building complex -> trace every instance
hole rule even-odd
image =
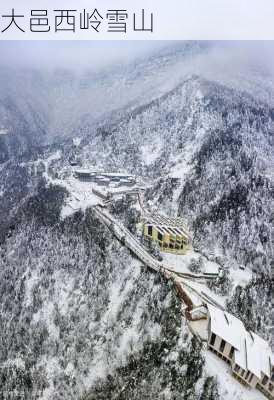
[[[208,348],[230,365],[232,370],[233,376],[242,383],[250,387],[259,389],[265,396],[272,400],[274,399],[274,357],[269,345],[266,341],[253,332],[247,330],[242,322],[237,318],[231,314],[212,305],[208,304]]]

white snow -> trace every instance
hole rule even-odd
[[[253,332],[246,332],[244,339],[245,341],[246,350],[245,354],[246,354],[245,360],[246,366],[244,368],[249,370],[256,376],[261,379],[263,373],[269,377],[271,376],[270,361],[273,355],[269,346],[267,342]]]
[[[19,369],[19,368],[24,370],[25,368],[25,362],[22,358],[18,357],[17,358],[11,359],[6,360],[2,365],[2,367],[6,366],[11,367],[15,367]]]
[[[267,342],[253,332],[248,332],[241,320],[235,317],[231,314],[223,311],[209,304],[208,303],[208,308],[211,319],[211,331],[223,339],[235,348],[235,361],[239,366],[247,371],[250,371],[261,380],[261,374],[264,373],[269,377],[271,375],[270,364],[270,360],[273,356],[270,348]]]
[[[43,322],[46,324],[47,330],[49,334],[53,339],[58,340],[59,340],[59,329],[55,324],[53,320],[54,318],[54,308],[55,310],[54,304],[50,301],[46,302],[45,301],[43,308],[39,310],[36,314],[33,315],[33,321],[34,323]]]
[[[54,183],[54,181],[49,174],[49,168],[51,164],[52,161],[59,160],[61,157],[61,151],[58,150],[47,158],[39,158],[32,163],[29,163],[29,166],[33,166],[35,175],[37,175],[37,170],[41,168],[42,169],[44,178],[49,182]],[[26,164],[22,163],[19,165],[23,166]]]
[[[240,350],[241,346],[241,336],[244,336],[245,332],[245,328],[242,322],[231,314],[223,311],[218,308],[208,304],[208,308],[211,319],[211,331],[213,332],[235,348],[236,349]]]
[[[199,253],[195,251],[190,249],[187,253],[183,255],[179,255],[168,253],[161,252],[165,264],[173,268],[174,272],[187,273],[191,272],[189,268],[190,264],[192,260],[198,260],[201,256],[204,264],[201,273],[205,273],[218,274],[219,270],[219,266],[216,262],[209,261]]]
[[[109,184],[106,178],[104,185],[98,185],[96,182],[82,181],[73,176],[73,171],[64,169],[60,174],[61,177],[63,172],[68,175],[65,179],[57,178],[53,179],[48,173],[48,167],[51,161],[60,157],[60,153],[58,152],[46,160],[38,160],[37,162],[43,161],[45,168],[44,176],[47,180],[50,183],[62,186],[69,192],[69,196],[65,200],[61,213],[61,218],[63,219],[73,214],[77,211],[81,210],[84,212],[87,208],[95,206],[99,204],[103,205],[103,199],[92,192],[94,188],[106,196],[108,193],[114,195],[122,195],[125,193],[135,192],[141,188],[134,186],[129,187],[126,185],[121,185],[117,188],[115,183]],[[123,176],[134,177],[123,172],[115,173],[108,173],[102,172],[102,175],[107,176]],[[88,173],[97,172],[87,169],[77,170],[80,173]]]
[[[163,147],[163,143],[159,140],[161,139],[157,139],[154,143],[142,145],[140,149],[142,154],[142,159],[146,165],[149,165],[155,162],[156,160],[161,154]]]
[[[37,273],[37,271],[32,271],[30,278],[26,279],[25,284],[25,307],[29,307],[32,303],[32,291],[36,283],[37,284],[39,282],[40,278]],[[30,273],[28,269],[25,274],[25,275],[27,278],[29,273]]]
[[[75,172],[76,173],[81,174],[85,174],[89,175],[95,173],[95,170],[91,169],[84,168],[80,169],[76,169]]]
[[[3,136],[8,134],[8,129],[6,129],[2,128],[1,130],[0,128],[0,137],[2,135]]]
[[[41,400],[48,400],[52,398],[52,394],[54,391],[54,387],[53,383],[55,378],[60,371],[60,367],[58,358],[54,357],[46,357],[42,356],[38,365],[40,364],[43,368],[45,365],[46,373],[48,380],[49,386],[45,388],[40,399]]]
[[[208,323],[207,319],[200,319],[202,320],[190,321],[189,320],[188,324],[191,330],[193,330],[203,341],[207,341],[208,339],[208,334],[207,327]]]
[[[125,361],[127,356],[133,347],[136,352],[142,348],[143,339],[139,333],[139,327],[143,310],[146,306],[141,299],[132,316],[133,320],[129,327],[123,323],[116,326],[122,333],[118,343],[114,343],[112,335],[109,333],[106,337],[106,342],[102,343],[99,347],[95,349],[96,354],[90,368],[90,374],[85,378],[84,383],[86,387],[90,387],[97,378],[105,376],[106,374]],[[122,265],[124,275],[128,277],[130,272],[130,279],[127,280],[125,286],[123,280],[114,280],[110,289],[109,306],[106,312],[102,317],[100,321],[100,325],[102,329],[107,331],[107,327],[112,324],[116,325],[118,319],[117,314],[121,309],[121,305],[125,304],[126,300],[134,287],[135,282],[140,273],[140,262],[133,259],[131,265]],[[160,332],[158,325],[153,324],[153,327],[148,325],[148,333],[153,337],[157,337]],[[112,353],[112,357],[111,364],[108,363],[109,352]],[[114,347],[115,349],[115,357],[113,357]],[[132,266],[134,267],[132,274]]]
[[[55,182],[62,186],[64,186],[68,191],[70,195],[65,201],[65,204],[62,209],[61,214],[61,218],[64,218],[74,213],[79,210],[85,211],[88,208],[102,203],[102,199],[101,199],[92,192],[92,188],[98,187],[97,185],[90,182],[83,182],[73,177],[71,177],[65,180],[55,180]]]
[[[43,160],[45,167],[45,171],[44,175],[47,179],[49,177],[49,173],[48,172],[50,165],[52,161],[59,160],[61,157],[61,151],[58,150],[47,158],[48,159]]]
[[[84,211],[88,208],[96,205],[101,204],[101,202],[97,196],[92,193],[88,192],[83,192],[81,195],[80,193],[76,191],[71,191],[71,196],[67,199],[66,200],[61,212],[61,218],[65,218],[70,215],[74,214],[75,212],[80,210]]]
[[[56,304],[58,304],[58,308],[61,314],[65,316],[68,311],[69,307],[69,298],[74,288],[74,281],[68,274],[60,273],[62,272],[58,272],[54,274],[55,286],[55,293],[58,293],[58,298],[55,299]]]
[[[204,302],[208,303],[207,298],[210,298],[221,307],[225,309],[225,306],[226,298],[219,295],[211,291],[206,285],[196,281],[187,279],[184,279],[184,284],[192,290],[199,296],[200,296],[200,303],[196,305],[200,305],[201,301],[201,298],[203,298],[203,302]]]
[[[193,164],[191,163],[193,152],[194,154],[193,144],[189,145],[189,151],[187,145],[184,154],[183,158],[181,153],[172,159],[172,164],[176,165],[176,168],[172,168],[171,172],[169,174],[170,177],[175,178],[183,179],[189,174],[193,167]]]
[[[182,287],[182,288],[186,293],[191,300],[194,306],[195,307],[199,307],[203,305],[203,302],[200,296],[198,291],[192,288],[192,287],[190,283],[193,283],[186,279],[180,279],[180,278],[176,280]]]
[[[215,376],[219,382],[219,386],[220,398],[224,400],[265,400],[265,397],[258,390],[250,388],[241,384],[232,376],[231,371],[231,367],[222,360],[217,357],[213,352],[207,351],[205,354],[205,364],[206,372],[211,376]]]
[[[78,147],[81,143],[81,138],[79,137],[75,137],[74,139],[73,137],[73,142],[74,146]]]
[[[239,286],[237,285],[244,287],[249,283],[252,277],[252,274],[250,270],[246,268],[245,270],[242,270],[238,268],[236,269],[231,268],[229,271],[230,271],[230,277],[232,278],[234,287]]]

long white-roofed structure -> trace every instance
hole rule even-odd
[[[229,364],[231,365],[233,375],[244,384],[254,388],[256,387],[270,399],[274,400],[274,371],[273,354],[269,345],[265,340],[253,332],[247,330],[242,322],[237,318],[231,314],[212,305],[208,304],[208,348]]]
[[[74,172],[75,177],[81,180],[88,181],[93,181],[98,182],[96,181],[111,182],[120,182],[130,184],[128,183],[134,184],[136,181],[136,177],[133,175],[127,173],[119,172],[107,172],[99,170],[91,169],[76,169]]]

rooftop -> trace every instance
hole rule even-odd
[[[159,231],[174,235],[181,235],[186,237],[189,238],[190,234],[189,235],[188,229],[183,219],[178,217],[167,217],[163,215],[157,213],[153,213],[151,214],[145,214],[143,218],[145,224],[150,224],[156,226]]]
[[[262,378],[262,373],[270,377],[272,365],[273,365],[273,355],[269,345],[265,340],[253,332],[251,331],[247,331],[243,323],[231,314],[209,304],[207,304],[211,320],[211,331],[213,332],[235,348],[235,362],[242,368],[251,372],[260,379]]]
[[[132,179],[134,178],[134,176],[130,174],[119,172],[104,172],[100,170],[84,169],[76,169],[75,172],[76,174],[81,175],[99,176],[112,178],[113,177],[125,178]]]
[[[210,314],[211,320],[211,331],[213,332],[235,348],[235,349],[240,350],[241,346],[241,338],[245,331],[244,325],[239,319],[228,313],[208,303],[208,309]]]
[[[76,169],[74,172],[78,175],[86,175],[90,176],[95,174],[95,171],[87,169]]]

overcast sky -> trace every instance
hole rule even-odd
[[[44,68],[67,67],[75,69],[79,68],[96,69],[99,67],[115,63],[127,63],[142,55],[149,54],[157,50],[172,44],[171,42],[151,41],[134,41],[134,43],[129,41],[0,41],[0,65],[18,67],[22,66],[25,67]]]
[[[95,69],[116,63],[128,63],[142,55],[150,54],[164,47],[175,46],[179,46],[181,42],[153,41],[42,41],[0,41],[0,64],[9,67],[32,67],[40,69],[47,68],[57,68],[55,67],[78,69]],[[211,42],[212,51],[208,59],[208,68],[213,68],[216,64],[220,64],[220,68],[233,69],[238,67],[242,69],[249,65],[264,67],[267,71],[274,72],[274,42]]]

